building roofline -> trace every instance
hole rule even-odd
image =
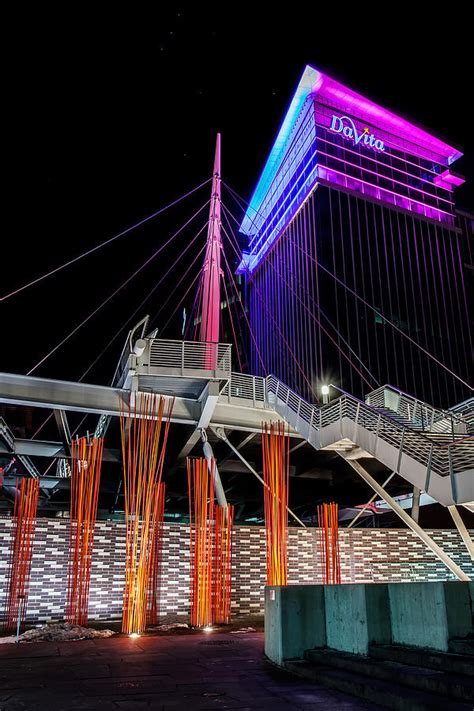
[[[307,64],[279,130],[277,136],[253,194],[240,228],[243,233],[251,234],[255,216],[258,212],[265,196],[278,170],[287,147],[298,116],[304,103],[310,95],[319,96],[340,104],[342,109],[356,114],[361,113],[366,120],[371,120],[380,127],[384,126],[387,131],[406,139],[440,156],[448,166],[463,155],[462,151],[457,147],[449,144],[425,128],[400,114],[385,108],[313,67]]]

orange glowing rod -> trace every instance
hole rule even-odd
[[[234,508],[231,504],[224,507],[215,505],[214,488],[214,473],[215,461],[212,460],[210,473],[207,459],[188,458],[187,463],[189,503],[190,535],[190,587],[191,625],[195,627],[204,627],[213,623],[229,624],[231,614],[231,590],[232,536],[234,516]]]
[[[190,567],[191,607],[191,625],[195,627],[204,627],[213,623],[212,607],[213,530],[215,513],[213,472],[209,473],[207,460],[203,458],[198,459],[188,458],[187,463],[190,529],[190,543],[191,563]],[[212,467],[216,466],[213,460]]]
[[[334,503],[329,504],[322,504],[317,507],[317,514],[320,544],[319,548],[322,568],[322,574],[323,584],[337,584],[341,583],[339,543],[338,505]]]
[[[263,424],[262,437],[264,486],[265,518],[267,561],[267,585],[286,585],[288,578],[288,513],[289,461],[289,439],[285,432],[284,423],[278,422],[270,425]]]
[[[23,478],[20,483],[17,478],[16,485],[13,518],[13,526],[8,577],[7,597],[4,623],[5,629],[14,629],[17,623],[22,624],[26,618],[29,584],[31,571],[32,551],[35,533],[39,488],[39,480]]]
[[[159,589],[161,572],[162,552],[162,539],[165,499],[165,483],[160,483],[157,488],[157,493],[152,525],[150,563],[148,583],[148,597],[147,624],[157,624],[159,619]]]
[[[232,560],[232,540],[234,516],[234,505],[227,505],[227,507],[216,506],[215,513],[214,533],[215,537],[213,572],[213,621],[218,624],[229,624],[231,616]]]
[[[133,393],[127,411],[122,411],[120,419],[124,476],[124,501],[126,532],[126,563],[122,631],[128,633],[139,633],[145,630],[150,601],[150,581],[154,574],[154,549],[160,512],[159,508],[160,496],[164,498],[164,491],[160,489],[171,416],[174,401],[170,401],[168,409],[165,414],[165,398],[157,395],[145,393]]]
[[[70,513],[70,537],[67,600],[65,617],[68,622],[85,626],[88,621],[88,613],[93,544],[98,502],[103,449],[103,438],[92,438],[90,441],[84,437],[71,441],[71,490]]]

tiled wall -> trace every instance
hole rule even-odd
[[[343,582],[366,582],[440,580],[455,578],[409,529],[341,529],[340,534],[341,569]],[[68,538],[68,521],[60,519],[39,519],[37,523],[29,598],[28,618],[31,622],[62,618],[64,612],[67,576]],[[96,528],[91,584],[90,619],[109,619],[121,616],[125,552],[124,523],[99,521]],[[237,526],[234,533],[233,552],[233,610],[235,614],[261,613],[263,609],[263,589],[265,582],[265,532],[263,528]],[[161,604],[162,618],[187,620],[189,604],[189,527],[177,524],[164,524]],[[316,529],[289,529],[289,583],[321,583],[318,533]],[[470,575],[474,576],[474,566],[456,530],[431,531],[435,541]],[[0,517],[0,587],[2,598],[0,605],[3,609],[9,553],[11,519]]]

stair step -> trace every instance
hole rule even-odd
[[[402,686],[396,683],[391,683],[329,666],[315,665],[307,661],[289,661],[284,665],[287,670],[301,677],[358,697],[375,704],[397,711],[448,711],[472,711],[472,703],[453,700],[439,695]]]
[[[443,670],[435,670],[417,665],[404,664],[396,661],[383,660],[328,650],[308,650],[305,655],[306,659],[310,662],[336,668],[372,678],[427,692],[446,696],[453,699],[468,700],[474,700],[474,679],[466,675],[447,673]]]
[[[455,655],[462,655],[468,657],[472,657],[471,664],[474,669],[474,639],[470,639],[453,639],[449,641],[449,647],[450,651]]]
[[[416,649],[399,645],[372,645],[369,650],[370,657],[388,661],[392,661],[413,666],[422,666],[430,669],[466,675],[470,676],[474,676],[474,658],[467,657],[465,652],[453,653],[444,653],[427,650]],[[474,653],[474,648],[470,653]]]

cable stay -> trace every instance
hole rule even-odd
[[[136,270],[124,281],[97,307],[79,324],[53,348],[26,373],[30,375],[65,343],[108,303],[149,264],[196,218],[209,203],[208,200],[162,245],[149,257],[145,261],[140,267]]]
[[[288,237],[289,241],[303,253],[308,258],[351,294],[396,331],[447,372],[454,378],[471,390],[474,390],[473,386],[467,382],[458,375],[415,340],[389,319],[378,309],[368,302],[342,280],[326,267],[318,260],[317,260],[292,239]],[[224,206],[225,212],[229,214],[237,225],[241,224],[228,208]]]
[[[11,297],[29,288],[75,263],[122,237],[132,232],[152,220],[172,207],[176,205],[209,183],[211,179],[210,178],[170,203],[149,215],[117,234],[74,258],[55,268],[5,295],[0,298],[0,302],[5,301]]]

